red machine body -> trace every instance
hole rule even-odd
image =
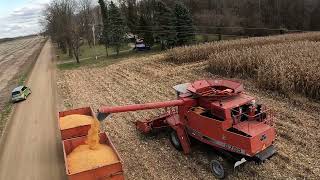
[[[189,138],[192,137],[217,149],[230,155],[237,160],[244,158],[247,160],[262,161],[270,157],[276,152],[273,144],[277,135],[273,126],[273,117],[271,112],[264,106],[256,103],[254,98],[244,93],[243,84],[228,80],[203,80],[192,83],[182,84],[174,87],[177,93],[178,100],[156,103],[143,104],[113,107],[101,107],[98,112],[107,113],[112,113],[132,111],[161,108],[166,108],[167,112],[155,118],[146,120],[138,120],[136,123],[137,129],[144,133],[148,133],[158,129],[169,128],[173,129],[176,133],[184,153],[186,154],[190,153],[190,142]]]

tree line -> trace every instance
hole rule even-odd
[[[194,32],[192,16],[188,8],[181,2],[175,2],[172,8],[162,1],[158,0],[147,2],[146,5],[143,1],[138,2],[135,0],[121,0],[116,3],[109,1],[99,0],[101,11],[103,25],[102,40],[107,48],[109,45],[114,46],[118,54],[120,45],[124,41],[123,37],[127,33],[139,36],[137,38],[143,38],[145,43],[151,46],[156,42],[160,44],[162,50],[179,45],[186,45],[192,43],[194,39]]]
[[[162,49],[171,48],[178,45],[186,45],[190,43],[194,40],[194,31],[192,17],[188,9],[182,2],[176,2],[173,8],[168,7],[163,1],[154,1],[150,4],[152,8],[144,7],[147,4],[138,4],[135,0],[121,1],[113,1],[97,0],[97,5],[94,1],[88,0],[52,0],[44,12],[45,19],[43,23],[47,34],[57,43],[59,48],[65,53],[69,53],[70,58],[74,56],[77,62],[80,63],[79,59],[80,47],[85,41],[91,46],[93,39],[92,27],[96,30],[96,37],[106,48],[106,53],[108,56],[108,48],[112,47],[118,55],[122,44],[127,42],[129,35],[139,38],[143,38],[145,43],[151,46],[155,43],[159,43]]]
[[[44,12],[44,26],[46,31],[64,52],[76,58],[79,63],[79,48],[85,40],[91,47],[93,43],[92,27],[96,30],[95,38],[105,45],[108,56],[108,48],[111,47],[118,53],[122,44],[127,42],[128,37],[133,35],[143,39],[146,44],[151,46],[156,43],[160,45],[163,50],[169,48],[191,44],[195,42],[195,34],[201,34],[205,36],[209,34],[223,34],[257,36],[275,34],[291,30],[320,30],[319,15],[320,17],[320,2],[316,0],[177,0],[117,0],[113,1],[107,0],[52,0]]]
[[[195,28],[197,33],[201,34],[225,34],[236,35],[257,36],[277,34],[283,31],[297,30],[300,31],[313,31],[320,30],[320,0],[178,0],[181,2],[187,6],[191,13]],[[142,0],[138,1],[134,0],[123,0],[122,3],[128,2],[126,3],[136,4],[137,11],[149,14],[153,12],[147,9],[154,9],[152,5],[155,0]],[[177,1],[177,0],[161,0],[172,9]]]
[[[51,36],[52,40],[56,42],[58,46],[64,53],[68,52],[70,57],[74,56],[77,62],[80,63],[79,58],[80,51],[80,47],[82,44],[82,39],[85,38],[91,47],[93,36],[89,34],[91,30],[90,25],[94,21],[94,17],[92,15],[92,5],[90,0],[78,0],[80,1],[72,0],[52,0],[44,11],[44,16],[43,25],[45,29],[45,33]]]

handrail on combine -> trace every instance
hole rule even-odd
[[[249,114],[245,112],[241,112],[233,109],[232,111],[233,113],[231,114],[238,114],[235,116],[233,115],[234,125],[235,125],[244,121],[255,121],[260,123],[258,123],[252,124],[254,123],[247,123],[248,132],[254,127],[258,126],[262,124],[267,124],[271,126],[275,125],[274,124],[274,118],[272,110],[266,107],[267,106],[262,106],[260,109],[260,113],[253,115],[249,115]],[[245,117],[243,121],[240,120],[244,117]]]

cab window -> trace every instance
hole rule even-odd
[[[14,91],[16,92],[12,92],[12,94],[13,96],[21,94],[20,93],[20,91]]]
[[[25,91],[27,88],[28,87],[24,87],[23,86],[22,91]]]

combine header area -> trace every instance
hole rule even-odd
[[[210,165],[213,175],[218,178],[222,178],[226,177],[229,165],[237,166],[246,161],[254,161],[259,163],[271,157],[276,151],[273,145],[276,135],[275,129],[273,126],[273,118],[270,112],[265,106],[256,103],[255,98],[244,94],[243,84],[228,80],[203,80],[192,83],[181,84],[174,87],[177,93],[177,100],[153,103],[111,107],[106,106],[99,109],[97,118],[101,121],[106,118],[109,114],[115,113],[162,108],[166,108],[167,112],[155,118],[147,120],[140,120],[136,122],[137,129],[143,133],[147,134],[160,129],[171,129],[170,139],[175,149],[182,150],[185,154],[189,154],[191,150],[190,143],[190,137],[209,145],[217,152],[219,156],[223,156],[224,160],[218,157],[210,162]]]

